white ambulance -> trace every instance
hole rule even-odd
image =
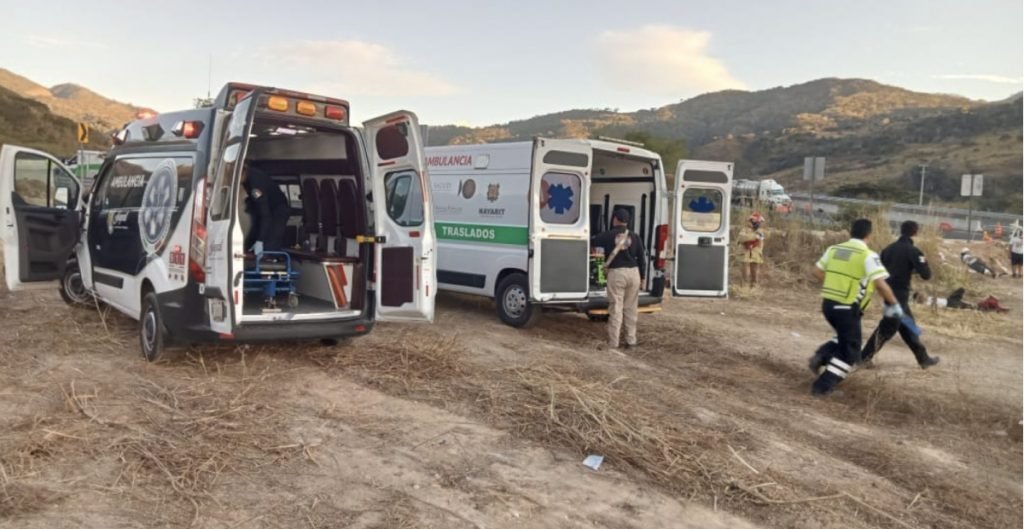
[[[629,229],[641,237],[649,258],[640,300],[642,312],[657,311],[669,277],[674,296],[726,297],[728,289],[729,211],[733,164],[723,162],[681,161],[676,169],[676,184],[669,190],[660,156],[635,144],[615,141],[538,138],[529,142],[427,147],[426,160],[434,204],[435,231],[438,238],[438,278],[440,289],[495,298],[498,317],[509,325],[520,327],[533,323],[541,306],[586,312],[593,320],[607,317],[608,299],[591,259],[590,238],[610,227],[611,214],[620,207],[632,213]],[[671,253],[675,255],[671,270],[667,265]]]
[[[415,114],[401,111],[364,122],[362,127],[350,126],[347,101],[273,88],[231,83],[225,86],[212,107],[157,115],[133,121],[115,135],[115,146],[106,156],[90,192],[54,157],[39,151],[5,144],[0,154],[0,210],[6,284],[12,290],[59,280],[61,294],[68,303],[91,305],[94,298],[138,320],[141,351],[148,360],[155,360],[170,342],[335,339],[370,332],[375,321],[432,321],[436,291],[435,243],[429,193],[425,192],[422,144]],[[240,178],[246,165],[261,171],[280,187],[290,206],[280,253],[253,256],[243,242],[252,224]],[[273,295],[287,292],[287,302],[276,304]]]

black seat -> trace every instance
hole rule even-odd
[[[320,193],[319,186],[316,180],[311,178],[302,181],[302,192],[301,196],[303,211],[303,218],[300,237],[302,243],[309,243],[309,248],[316,248],[319,243],[317,239],[320,233],[320,207],[319,203]]]
[[[335,253],[335,241],[338,236],[338,218],[337,195],[337,186],[334,180],[330,179],[326,179],[320,182],[320,230],[322,243],[318,246],[317,250],[324,253],[331,254]]]
[[[361,214],[363,209],[360,205],[360,198],[356,182],[351,179],[341,179],[338,183],[338,192],[339,228],[338,255],[353,257],[358,255],[358,244],[355,239],[364,231]]]

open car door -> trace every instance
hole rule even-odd
[[[399,111],[364,122],[364,132],[370,167],[372,196],[375,225],[376,318],[381,321],[433,321],[437,286],[436,269],[436,242],[433,223],[433,212],[426,183],[425,167],[420,129],[416,115],[407,111]]]
[[[261,90],[253,90],[236,104],[226,126],[222,142],[214,155],[218,158],[207,198],[209,202],[206,219],[206,256],[204,294],[207,299],[211,330],[226,335],[232,335],[234,326],[241,321],[243,304],[242,298],[245,248],[241,226],[236,221],[241,175],[257,106],[261,94]]]
[[[731,187],[733,164],[724,162],[681,160],[676,169],[672,218],[674,249],[674,271],[672,285],[673,296],[716,297],[728,297],[729,234]]]
[[[583,140],[555,140],[536,137],[534,141],[530,197],[530,257],[528,267],[531,301],[584,300],[589,294],[589,267],[590,253],[589,208],[584,206],[589,192],[590,173],[592,164],[592,146]]]
[[[40,151],[6,144],[0,151],[0,213],[3,217],[0,234],[3,240],[3,253],[6,285],[12,292],[34,282],[44,282],[61,279],[81,232],[78,212],[81,184],[64,165],[55,158]]]

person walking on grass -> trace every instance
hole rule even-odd
[[[857,219],[852,224],[850,232],[851,238],[846,242],[829,247],[813,268],[813,276],[822,283],[822,311],[826,320],[835,332],[835,337],[821,346],[810,359],[809,364],[813,373],[820,374],[812,386],[812,395],[827,395],[851,373],[860,361],[861,351],[861,321],[864,309],[869,303],[876,289],[881,293],[886,303],[884,317],[899,320],[903,315],[902,309],[886,280],[889,276],[878,255],[866,245],[872,233],[872,222],[867,219]]]
[[[758,283],[759,270],[764,261],[763,251],[765,235],[763,229],[764,219],[759,213],[755,212],[748,218],[747,223],[740,231],[738,235],[739,244],[744,248],[741,257],[743,279],[746,284],[753,286]]]
[[[624,323],[626,334],[625,340],[627,349],[637,345],[637,327],[639,292],[643,281],[646,264],[643,245],[638,236],[628,230],[630,215],[625,209],[617,209],[613,214],[611,229],[592,238],[590,246],[603,248],[606,259],[604,264],[607,280],[607,295],[609,300],[608,345],[610,349],[618,349],[620,344],[620,334]]]
[[[922,251],[914,245],[913,237],[917,234],[919,227],[915,221],[905,221],[901,226],[901,237],[881,252],[881,262],[891,276],[886,281],[895,295],[904,314],[902,319],[883,318],[861,351],[862,363],[868,368],[872,367],[873,358],[886,342],[898,332],[903,340],[913,353],[920,367],[926,369],[939,363],[939,356],[929,356],[925,347],[920,339],[920,331],[915,322],[909,304],[911,282],[913,274],[917,273],[923,281],[929,280],[932,274],[926,258]]]
[[[1010,240],[1010,258],[1013,278],[1022,278],[1022,265],[1024,265],[1024,238],[1020,225],[1015,225]]]

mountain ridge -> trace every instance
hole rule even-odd
[[[0,68],[0,87],[24,98],[30,99],[46,105],[53,113],[74,121],[86,123],[92,128],[103,133],[109,132],[132,120],[141,107],[107,98],[83,86],[72,83],[61,83],[48,88],[29,79],[4,68]]]

